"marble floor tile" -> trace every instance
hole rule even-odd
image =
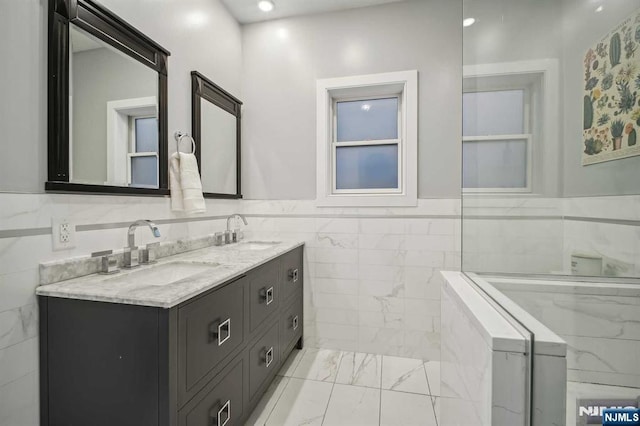
[[[342,355],[342,351],[310,348],[306,350],[294,371],[292,377],[303,379],[315,380],[329,382],[334,382],[335,380]]]
[[[283,392],[265,423],[266,426],[278,426],[321,425],[327,408],[333,385],[332,383],[321,382],[312,380],[305,380],[294,378],[290,378]]]
[[[428,393],[433,396],[440,396],[440,362],[436,361],[428,361],[424,363],[424,367],[427,377],[430,392]]]
[[[349,352],[345,352],[342,356],[336,379],[336,383],[377,388],[381,388],[382,356],[370,354]]]
[[[285,361],[280,369],[277,374],[279,376],[292,377],[293,373],[298,365],[304,354],[307,348],[301,350],[295,349],[293,350]]]
[[[423,394],[429,394],[429,388],[425,369],[422,360],[403,358],[388,356],[383,356],[382,369],[382,389]]]
[[[370,426],[379,424],[380,398],[381,389],[377,389],[339,384],[335,384],[333,388],[324,420],[322,426]]]
[[[285,389],[285,388],[289,381],[289,377],[276,376],[247,421],[245,422],[245,426],[264,426],[268,418]]]
[[[432,403],[431,397],[427,395],[422,395],[403,392],[398,392],[382,390],[381,400],[380,421],[380,426],[437,426],[436,420]]]

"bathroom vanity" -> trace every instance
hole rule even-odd
[[[303,300],[303,248],[301,243],[274,243],[270,246],[247,242],[224,247],[212,247],[165,258],[156,264],[109,276],[95,274],[39,287],[41,374],[41,425],[140,425],[220,426],[241,425],[261,398],[283,362],[294,347],[302,348]]]

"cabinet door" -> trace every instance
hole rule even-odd
[[[250,315],[250,332],[255,331],[260,325],[264,324],[265,320],[273,313],[278,311],[280,305],[279,282],[279,269],[280,261],[276,260],[258,268],[249,275],[250,285],[249,283],[250,301],[249,307]]]
[[[280,345],[282,349],[282,358],[285,359],[288,354],[288,352],[298,339],[302,336],[303,318],[303,309],[302,298],[300,294],[286,309],[283,310],[280,319]]]
[[[244,359],[240,356],[238,361],[234,362],[231,367],[223,371],[221,380],[213,386],[210,390],[206,389],[202,392],[203,396],[199,400],[190,402],[180,414],[180,426],[227,426],[240,425],[239,420],[243,418],[245,414],[245,409],[243,400],[244,366]]]
[[[265,381],[276,373],[280,363],[280,352],[278,344],[278,322],[276,321],[256,343],[251,348],[249,352],[249,396],[251,401],[257,391]]]
[[[241,279],[194,301],[180,308],[178,316],[179,328],[179,350],[180,380],[181,402],[186,399],[184,393],[196,390],[221,369],[220,362],[242,344],[244,340],[244,302],[245,280]]]
[[[282,300],[287,300],[294,295],[302,291],[303,277],[303,252],[302,248],[298,248],[282,256],[282,261],[281,278],[282,286],[281,288]]]

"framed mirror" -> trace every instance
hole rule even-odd
[[[206,198],[241,198],[241,101],[196,71],[192,71],[192,135],[196,143],[196,155],[200,169],[203,191]]]
[[[104,7],[91,0],[49,0],[48,139],[48,179],[44,189],[52,191],[74,191],[98,193],[168,195],[167,94],[167,60],[169,52]]]

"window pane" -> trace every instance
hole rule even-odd
[[[341,146],[336,148],[336,189],[398,189],[398,144],[392,145],[348,146]]]
[[[469,136],[519,134],[525,133],[524,126],[524,90],[510,90],[508,91],[499,91],[468,93],[463,93],[463,136]]]
[[[136,145],[136,152],[158,152],[158,123],[155,117],[149,118],[139,118],[135,119]]]
[[[336,113],[337,121],[337,142],[350,141],[379,140],[394,139],[398,139],[398,98],[387,98],[385,99],[376,99],[360,101],[353,101],[337,102],[337,109]]]
[[[463,142],[463,188],[525,188],[527,184],[527,140],[509,140],[507,141],[483,141]]]
[[[158,162],[156,156],[141,156],[139,157],[131,157],[131,186],[136,187],[150,187],[157,188],[158,186],[157,178],[158,170]]]

